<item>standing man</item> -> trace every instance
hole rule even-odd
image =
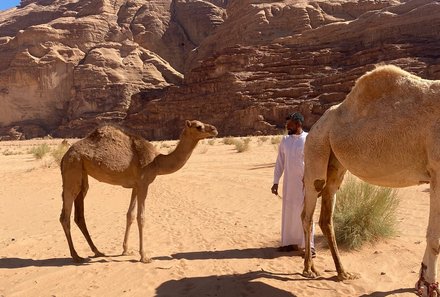
[[[303,183],[304,169],[304,146],[308,132],[303,131],[304,116],[301,113],[297,112],[289,115],[286,119],[286,127],[288,134],[282,138],[279,148],[278,154],[274,171],[274,181],[271,190],[273,194],[278,195],[278,185],[280,179],[284,172],[283,184],[281,240],[281,246],[277,249],[282,252],[296,251],[305,247],[304,234],[302,223],[301,215],[304,203],[304,187]],[[314,247],[314,228],[312,228],[312,256],[315,256]]]

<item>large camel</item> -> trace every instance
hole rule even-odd
[[[306,252],[303,275],[313,277],[318,275],[312,260],[310,250],[310,240],[312,219],[318,197],[323,196],[319,224],[328,242],[340,281],[358,276],[347,272],[343,268],[335,239],[332,215],[335,203],[335,193],[339,187],[347,170],[368,183],[388,187],[403,187],[425,183],[430,183],[430,212],[426,238],[427,242],[419,278],[416,287],[429,296],[438,294],[436,281],[437,271],[437,262],[440,246],[440,82],[422,79],[395,66],[381,66],[359,78],[351,91],[342,103],[327,110],[309,132],[305,146],[305,201],[302,216],[306,240]]]
[[[132,189],[131,199],[127,215],[127,220],[123,246],[123,255],[128,255],[128,240],[130,228],[135,218],[135,207],[137,201],[137,220],[139,231],[140,261],[145,263],[151,261],[145,256],[143,241],[143,235],[145,212],[145,202],[149,185],[153,182],[157,175],[170,174],[182,168],[189,158],[200,139],[216,136],[218,132],[214,126],[195,121],[186,121],[185,128],[181,134],[179,143],[174,151],[167,155],[159,154],[153,145],[141,137],[125,132],[120,128],[110,125],[101,126],[85,138],[72,145],[63,157],[61,164],[61,170],[63,185],[63,205],[60,220],[66,236],[72,258],[76,262],[82,262],[86,259],[79,257],[74,248],[70,228],[70,218],[73,204],[75,205],[74,220],[82,232],[96,257],[104,255],[95,246],[88,232],[84,216],[84,201],[88,188],[88,174],[99,181]]]

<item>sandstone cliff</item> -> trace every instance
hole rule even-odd
[[[393,63],[425,78],[440,79],[440,3],[436,1],[375,1],[371,0],[285,1],[169,0],[144,1],[138,0],[23,0],[18,8],[0,12],[0,135],[30,138],[50,134],[61,137],[83,136],[103,120],[120,122],[137,130],[150,139],[176,138],[185,119],[199,119],[217,125],[221,135],[236,135],[276,133],[283,124],[284,115],[298,109],[306,114],[307,126],[311,126],[328,107],[343,100],[356,78],[379,63]]]

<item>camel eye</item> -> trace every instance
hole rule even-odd
[[[202,126],[198,126],[196,127],[198,131],[202,131]]]

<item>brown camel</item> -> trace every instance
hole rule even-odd
[[[425,290],[425,294],[437,294],[437,262],[440,244],[440,82],[422,79],[394,66],[381,66],[359,78],[351,91],[342,103],[329,109],[310,130],[305,146],[305,201],[302,216],[306,240],[306,253],[303,272],[305,276],[314,277],[318,275],[312,260],[310,250],[310,240],[312,219],[318,197],[323,196],[319,224],[328,242],[338,275],[339,280],[356,278],[357,275],[346,272],[342,266],[335,238],[332,216],[335,202],[335,193],[339,187],[347,170],[368,183],[389,187],[403,187],[425,183],[430,183],[430,210],[427,234],[427,243],[417,288]]]
[[[189,158],[200,139],[216,136],[218,132],[214,126],[195,121],[187,121],[176,149],[168,155],[159,154],[151,143],[140,137],[126,132],[121,129],[111,125],[102,126],[98,128],[85,138],[72,145],[62,159],[61,170],[63,185],[63,205],[60,220],[66,235],[71,255],[75,262],[82,262],[86,259],[79,257],[74,248],[70,228],[70,218],[73,204],[75,205],[74,220],[82,232],[96,257],[104,255],[95,246],[88,232],[84,216],[84,201],[88,188],[88,174],[99,181],[132,189],[131,199],[127,215],[127,221],[123,247],[123,255],[128,255],[128,239],[130,228],[135,218],[135,207],[137,202],[137,219],[139,231],[139,238],[141,262],[150,262],[144,253],[143,236],[145,209],[145,202],[149,185],[153,182],[157,175],[170,174],[182,168]]]

